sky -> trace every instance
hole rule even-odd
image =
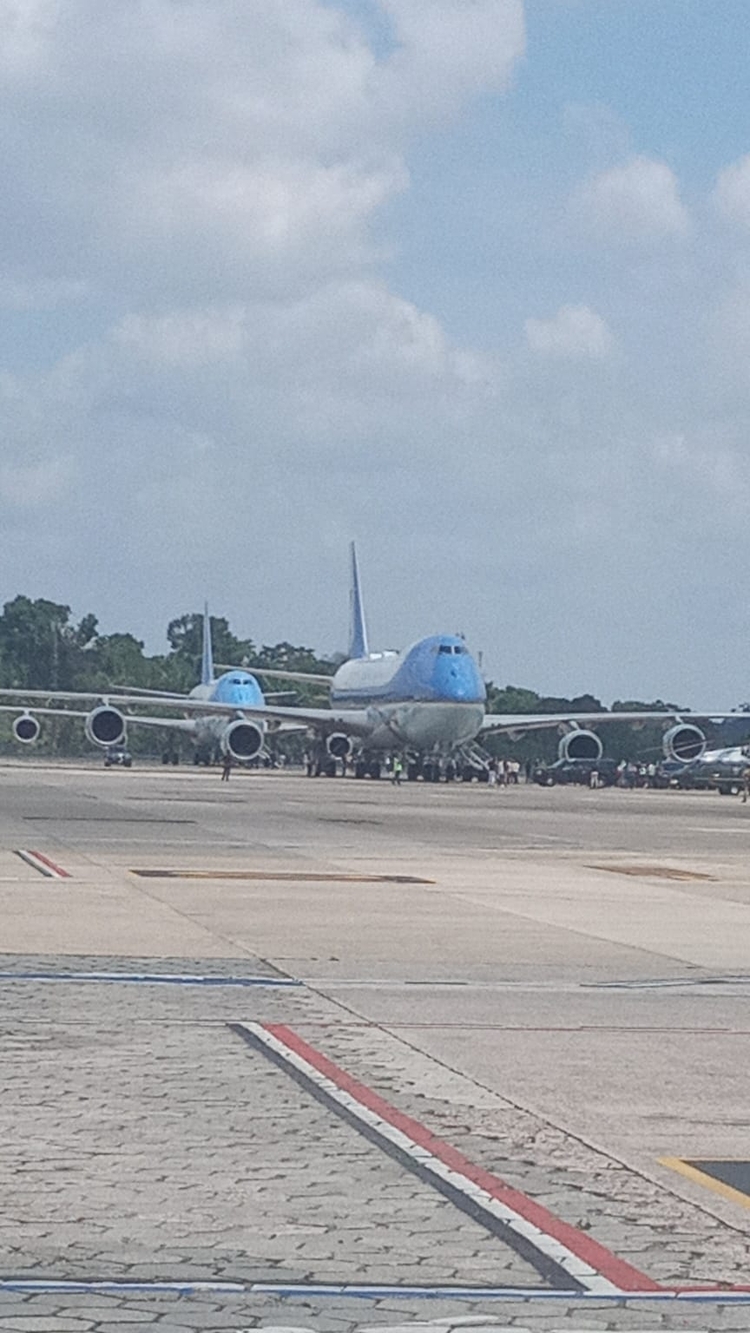
[[[691,708],[731,708],[750,696],[750,324],[750,30],[743,0],[199,0],[0,0],[0,513],[4,560],[0,602],[22,593],[96,612],[102,631],[129,630],[162,652],[168,620],[209,603],[241,637],[341,651],[347,642],[347,544],[356,538],[373,647],[399,647],[432,631],[463,632],[490,678],[551,694],[668,700]]]

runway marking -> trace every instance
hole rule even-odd
[[[129,872],[141,878],[233,880],[304,882],[386,883],[432,885],[436,881],[412,876],[392,874],[366,874],[333,872],[329,873],[285,871],[231,870],[152,869],[134,868]]]
[[[710,874],[672,867],[655,865],[619,865],[593,864],[585,868],[634,877],[660,878],[678,881],[708,881],[715,882],[716,877]]]
[[[254,977],[153,973],[86,972],[18,971],[0,971],[0,981],[73,982],[131,984],[166,984],[184,986],[227,987],[246,987],[299,988],[305,984],[296,979],[285,977]]]
[[[750,1209],[750,1195],[730,1185],[701,1169],[699,1163],[677,1158],[664,1157],[659,1159],[661,1165],[667,1166],[722,1197],[746,1209]]]
[[[15,854],[26,863],[36,870],[46,878],[63,879],[71,878],[71,874],[39,851],[24,849],[16,849]]]
[[[700,976],[665,979],[643,980],[633,980],[606,982],[587,982],[579,983],[582,989],[617,990],[624,989],[649,989],[698,987],[715,986],[744,985],[750,983],[750,974],[727,974],[723,976]]]
[[[691,826],[685,831],[716,834],[723,836],[728,833],[734,833],[747,835],[747,826],[737,827],[739,826],[729,826],[725,825],[720,827],[710,826]]]
[[[659,1285],[591,1238],[483,1168],[476,1166],[450,1145],[433,1135],[423,1124],[402,1113],[311,1046],[283,1024],[230,1023],[229,1028],[255,1049],[264,1051],[329,1108],[433,1187],[516,1251],[555,1287],[600,1293],[661,1290]]]
[[[93,813],[89,815],[23,815],[24,821],[29,822],[55,822],[68,824],[74,822],[97,824],[103,823],[122,824],[177,825],[194,825],[198,822],[194,819],[147,817],[127,817],[100,815]]]

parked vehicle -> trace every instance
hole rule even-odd
[[[691,764],[685,778],[693,789],[716,790],[723,795],[737,795],[743,788],[743,775],[750,762],[748,755],[741,749],[733,747],[728,749],[710,752],[701,759]]]
[[[104,763],[104,767],[121,766],[128,768],[132,766],[132,757],[127,748],[121,745],[109,746],[105,752]]]
[[[553,763],[539,765],[533,772],[533,781],[543,786],[566,785],[572,784],[581,785],[590,785],[592,772],[597,772],[600,786],[613,786],[618,778],[617,767],[615,760],[604,758],[598,760],[586,759],[569,759],[561,758]]]

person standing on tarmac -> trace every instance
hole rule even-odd
[[[403,764],[400,756],[396,755],[393,759],[391,769],[391,781],[393,785],[401,785],[401,779],[403,771]]]
[[[747,803],[750,792],[750,763],[744,769],[742,775],[743,788],[742,789],[742,803]]]
[[[231,774],[232,764],[232,760],[231,755],[227,754],[223,758],[221,781],[224,782],[228,782]]]

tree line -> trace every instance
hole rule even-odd
[[[146,655],[144,643],[129,632],[100,634],[97,617],[91,612],[75,623],[69,606],[19,595],[5,603],[0,620],[0,686],[10,688],[101,693],[119,686],[167,692],[188,692],[199,680],[202,649],[203,614],[194,612],[172,619],[167,626],[167,653]],[[265,646],[235,636],[224,617],[210,617],[215,661],[261,672],[263,667],[332,675],[344,654],[321,658],[310,648],[285,642]],[[489,712],[512,714],[607,712],[600,700],[588,693],[571,698],[543,696],[530,689],[489,684],[487,706]],[[626,724],[609,723],[604,737],[606,752],[616,758],[638,759],[651,758],[661,751],[661,728],[648,726],[637,730]],[[559,741],[554,731],[529,733],[523,738],[493,737],[485,743],[495,754],[522,758],[553,758]],[[86,751],[81,725],[64,719],[44,724],[40,745],[47,753],[66,754]],[[738,716],[716,731],[716,744],[741,743],[750,733],[749,705],[740,705]],[[615,701],[612,711],[688,711],[665,701]],[[326,692],[320,687],[295,683],[286,702],[323,704]],[[139,752],[161,749],[161,741],[145,728],[132,730],[131,745]],[[0,727],[0,742],[4,751],[12,748],[10,721],[6,716]]]

